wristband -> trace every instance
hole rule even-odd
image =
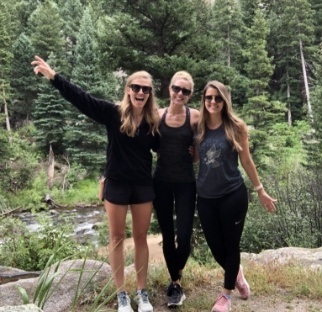
[[[263,189],[263,185],[261,184],[253,188],[256,190],[257,191],[258,191],[262,189]]]

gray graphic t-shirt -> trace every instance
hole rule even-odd
[[[199,170],[197,180],[197,191],[199,196],[205,198],[219,198],[239,188],[243,183],[243,179],[240,171],[238,168],[238,153],[233,149],[231,144],[227,141],[223,125],[222,125],[217,129],[213,130],[207,129],[205,137],[203,141],[197,147],[199,154],[200,161],[199,164]]]

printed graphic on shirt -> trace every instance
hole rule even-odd
[[[217,148],[215,144],[215,143],[205,152],[204,162],[207,166],[211,166],[213,168],[219,167],[220,165],[219,159],[221,155],[221,151],[220,147]]]

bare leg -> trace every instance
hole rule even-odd
[[[126,218],[127,211],[128,207],[127,205],[117,205],[109,202],[105,199],[104,204],[106,210],[109,227],[109,235],[110,239],[109,250],[109,259],[113,274],[115,286],[120,291],[124,290],[124,259],[123,244],[125,236]]]
[[[137,274],[137,289],[141,289],[146,288],[147,274],[149,254],[148,246],[147,241],[147,235],[150,224],[151,219],[152,207],[152,201],[147,203],[131,205],[132,221],[133,236],[135,249],[135,256],[134,261]]]

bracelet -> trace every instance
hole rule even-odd
[[[255,187],[254,186],[255,191],[259,191],[259,190],[263,189],[263,185],[261,184],[259,185]]]

